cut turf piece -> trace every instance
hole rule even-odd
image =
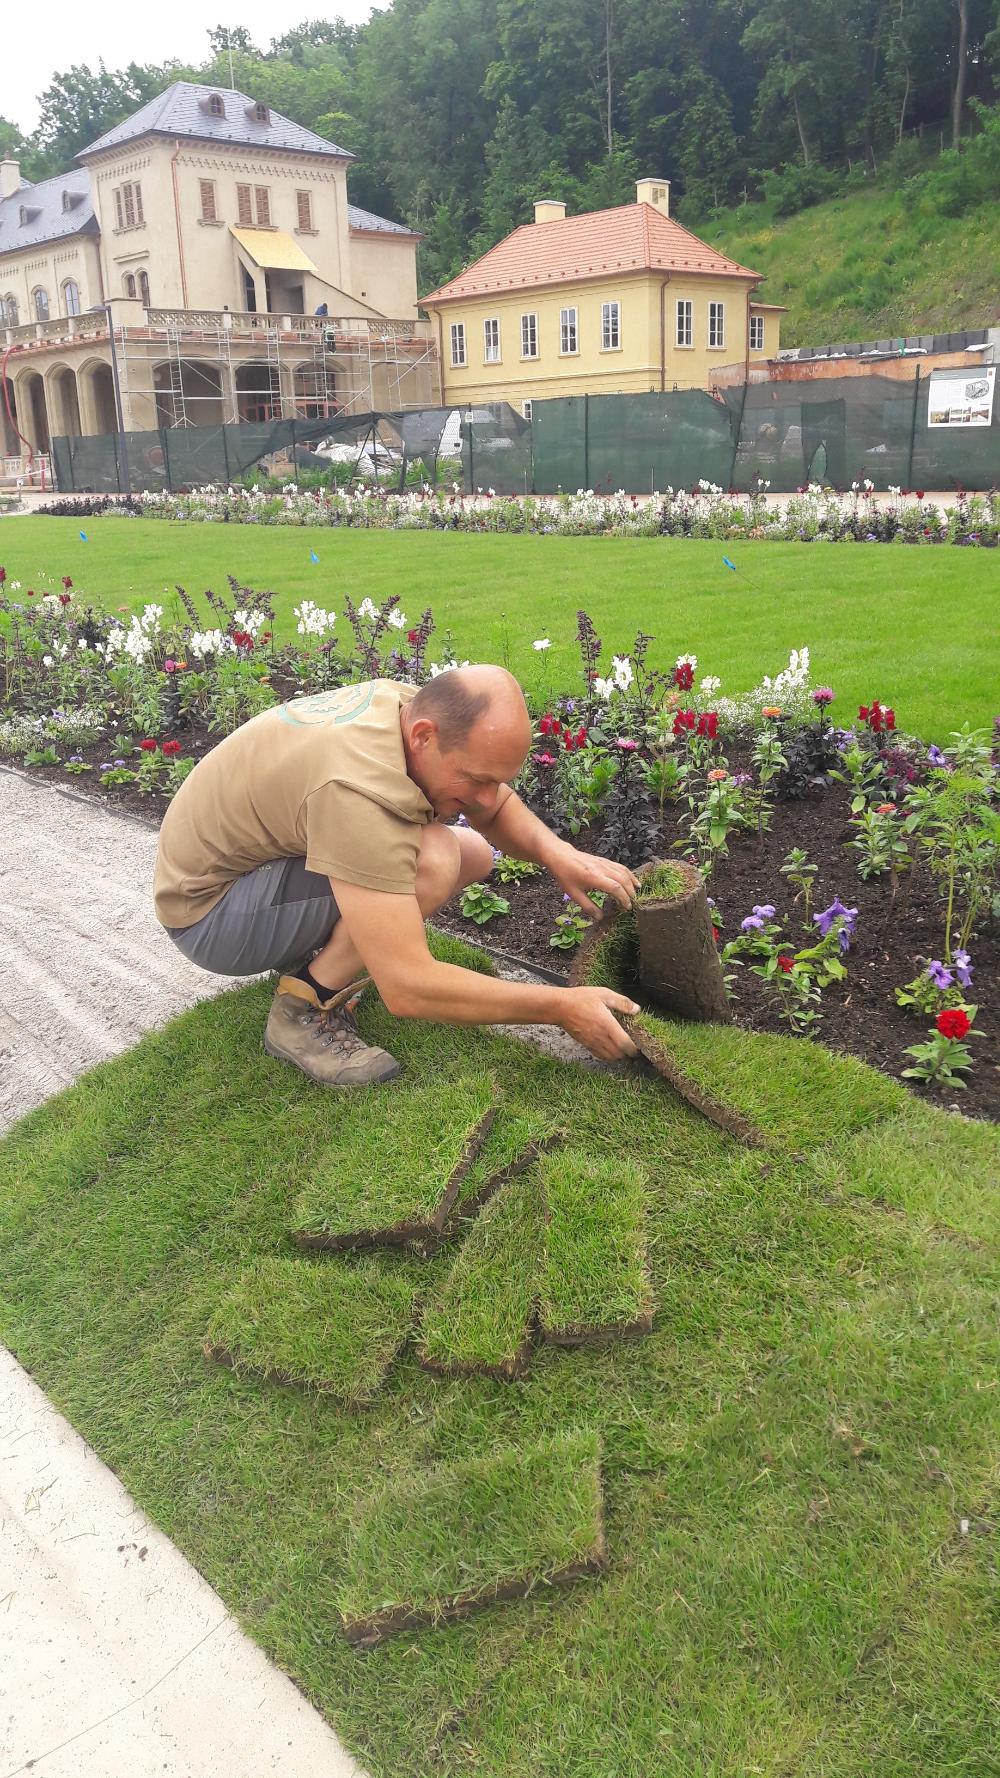
[[[495,1122],[473,1166],[468,1173],[445,1226],[444,1239],[451,1238],[464,1222],[474,1219],[497,1192],[533,1167],[542,1155],[559,1146],[565,1139],[565,1131],[548,1127],[539,1116],[509,1113],[505,1105],[503,1113]]]
[[[244,1375],[318,1391],[354,1409],[371,1401],[381,1387],[391,1363],[407,1339],[413,1322],[415,1291],[414,1282],[367,1259],[353,1267],[269,1255],[243,1274],[218,1306],[209,1325],[203,1347],[204,1355]]]
[[[643,1013],[636,1015],[620,1015],[621,1022],[641,1053],[663,1079],[683,1098],[710,1121],[750,1146],[764,1145],[764,1134],[738,1108],[722,1101],[683,1070],[670,1043],[670,1028],[650,1015]]]
[[[447,1374],[482,1375],[509,1380],[525,1375],[530,1360],[542,1257],[543,1200],[536,1170],[521,1174],[489,1200],[475,1222],[437,1296],[424,1309],[417,1357],[425,1369]]]
[[[333,1251],[375,1246],[412,1247],[421,1252],[434,1249],[464,1178],[476,1158],[496,1115],[495,1089],[489,1080],[460,1078],[391,1089],[391,1106],[385,1099],[386,1088],[376,1087],[365,1104],[357,1091],[358,1118],[342,1126],[339,1146],[329,1151],[296,1203],[294,1240],[299,1249]],[[390,1120],[380,1127],[376,1113],[385,1112]]]
[[[618,1337],[644,1334],[652,1329],[654,1301],[648,1265],[646,1231],[649,1183],[642,1167],[628,1161],[596,1158],[578,1149],[563,1148],[545,1157],[540,1166],[546,1217],[540,1287],[539,1320],[544,1341],[563,1346],[606,1342]]]
[[[601,986],[634,997],[638,986],[638,930],[635,914],[615,904],[601,920],[590,925],[574,956],[569,976],[570,986]]]
[[[594,1431],[567,1431],[527,1449],[509,1448],[488,1457],[468,1460],[389,1485],[370,1501],[349,1542],[337,1601],[345,1636],[356,1648],[369,1648],[396,1632],[452,1622],[499,1601],[520,1598],[602,1572],[608,1564],[603,1522],[599,1437]]]

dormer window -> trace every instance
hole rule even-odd
[[[265,125],[269,124],[269,109],[267,105],[261,102],[257,102],[248,108],[248,114],[253,122]]]
[[[69,191],[64,190],[62,194],[62,208],[63,212],[67,212],[71,209],[72,203],[71,195]]]
[[[39,216],[40,212],[39,208],[22,205],[19,208],[19,223],[22,227],[27,226],[31,223]]]
[[[208,110],[211,116],[221,117],[225,117],[225,108],[223,100],[219,94],[213,93],[210,97],[208,103]]]

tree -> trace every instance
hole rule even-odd
[[[56,76],[40,98],[40,123],[33,139],[43,175],[60,172],[71,164],[76,154],[121,122],[165,88],[177,77],[173,68],[141,67],[132,62],[123,71],[109,72],[101,60],[96,74],[86,65],[78,65]]]

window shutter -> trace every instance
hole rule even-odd
[[[312,226],[311,205],[311,192],[299,190],[296,195],[297,200],[298,226],[300,230],[311,230]]]
[[[133,186],[134,198],[137,224],[142,224],[144,221],[142,202],[141,187],[137,181]]]
[[[200,180],[201,209],[202,219],[206,221],[217,221],[215,201],[215,191],[214,182],[210,180]]]
[[[269,188],[257,187],[256,192],[257,224],[260,228],[270,226],[271,219],[270,215]]]
[[[252,226],[253,218],[250,185],[238,184],[236,188],[238,209],[238,223],[243,226]]]
[[[114,196],[117,227],[120,229],[124,228],[124,221],[121,188],[114,188]]]

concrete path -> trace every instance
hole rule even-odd
[[[342,1778],[361,1773],[324,1720],[242,1630],[213,1589],[144,1515],[114,1475],[55,1409],[15,1358],[0,1347],[0,1778],[31,1772],[46,1778]],[[229,984],[186,965],[153,919],[149,891],[156,838],[153,829],[5,769],[0,770],[0,932],[5,965],[0,996],[0,1128],[195,1001]]]

